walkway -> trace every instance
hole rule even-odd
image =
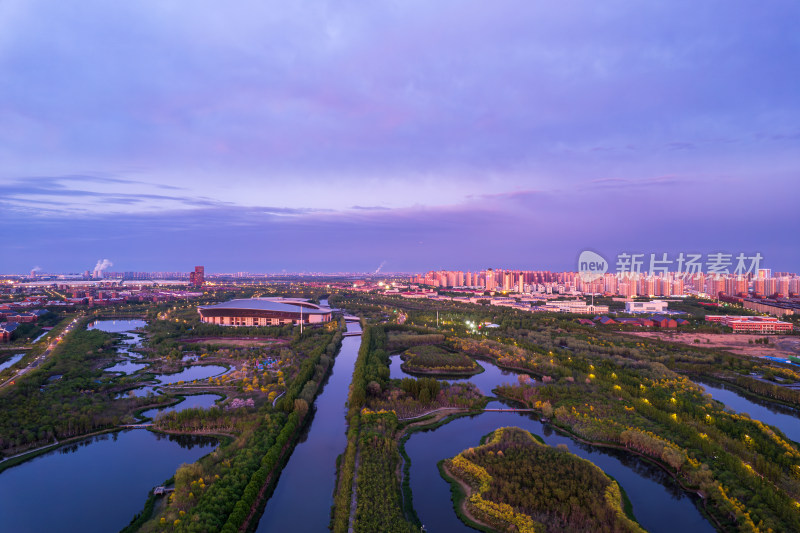
[[[441,411],[459,411],[464,412],[477,411],[479,410],[460,407],[441,407],[421,414],[410,417],[398,417],[398,421],[412,420],[422,418]],[[487,409],[480,409],[480,412],[538,412],[534,409],[522,408],[491,408]]]

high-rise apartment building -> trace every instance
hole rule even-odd
[[[495,272],[491,268],[485,272],[485,286],[486,290],[495,290],[496,286]]]
[[[190,284],[195,287],[202,287],[204,283],[204,266],[196,266],[193,272],[191,272],[189,276],[190,278]]]

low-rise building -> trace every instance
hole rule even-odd
[[[600,314],[609,312],[609,307],[602,305],[589,305],[583,300],[555,300],[546,302],[543,307],[544,311],[557,312],[563,312],[583,314]]]
[[[653,325],[662,328],[675,328],[679,325],[676,320],[662,315],[656,315],[651,318]]]
[[[660,300],[654,300],[648,302],[626,301],[625,304],[625,313],[662,313],[668,309],[668,302]]]
[[[9,342],[14,331],[18,328],[19,324],[14,322],[7,322],[3,323],[0,323],[0,342]]]
[[[721,324],[731,328],[734,333],[751,333],[764,334],[787,333],[792,331],[793,327],[792,323],[780,321],[776,318],[772,317],[744,316],[725,315],[706,315],[705,321]]]

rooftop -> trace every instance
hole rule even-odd
[[[208,309],[237,309],[273,311],[284,312],[299,312],[299,307],[302,307],[303,313],[312,314],[327,314],[332,311],[328,308],[319,306],[309,302],[293,299],[254,298],[248,299],[237,299],[215,305],[201,306],[197,309],[203,310]]]

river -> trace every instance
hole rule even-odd
[[[632,503],[635,518],[650,532],[672,532],[676,531],[713,532],[714,528],[700,513],[691,498],[685,494],[666,472],[634,455],[620,451],[586,445],[554,432],[527,413],[512,413],[486,412],[479,415],[457,419],[432,431],[414,433],[404,445],[411,460],[410,477],[414,508],[427,531],[438,532],[475,531],[462,523],[454,512],[449,485],[440,476],[437,465],[440,460],[455,456],[466,448],[478,446],[481,437],[500,427],[516,426],[541,436],[548,445],[566,444],[571,452],[590,461],[615,478],[624,489]],[[489,407],[502,407],[501,402],[492,402]]]
[[[732,387],[719,383],[712,384],[697,381],[714,399],[719,401],[735,411],[748,414],[752,418],[780,429],[786,436],[796,442],[800,444],[800,412],[795,409],[777,404],[770,404],[769,402],[749,399]]]
[[[210,437],[167,436],[142,429],[137,429],[96,436],[64,446],[4,471],[0,476],[0,530],[17,533],[35,533],[45,531],[85,533],[118,531],[127,525],[136,513],[140,512],[148,491],[173,475],[181,463],[192,463],[213,450],[218,441]]]
[[[315,402],[313,416],[279,479],[273,495],[268,501],[257,528],[257,533],[284,531],[327,531],[330,520],[330,515],[336,479],[336,459],[346,447],[346,401],[354,367],[362,337],[345,337],[330,374]],[[361,331],[358,323],[348,322],[348,332]]]
[[[548,425],[544,425],[528,413],[508,413],[486,412],[479,415],[457,419],[436,429],[413,434],[404,446],[411,460],[410,483],[414,507],[429,532],[475,531],[462,523],[454,512],[449,485],[440,476],[437,465],[440,460],[454,456],[467,448],[477,446],[481,437],[500,427],[516,426],[541,436],[548,445],[566,444],[572,453],[593,462],[605,472],[614,477],[626,492],[633,506],[634,514],[643,527],[652,532],[690,531],[695,532],[714,532],[714,528],[701,514],[695,504],[695,498],[685,493],[669,475],[660,468],[631,453],[583,444],[578,441],[555,432]],[[515,382],[518,373],[502,370],[488,360],[477,360],[486,371],[471,377],[448,381],[469,381],[475,383],[484,395],[492,395],[491,390],[502,384]],[[391,362],[391,378],[407,377],[399,367],[401,362],[399,356],[393,356]],[[494,400],[488,407],[504,407],[502,403]]]

